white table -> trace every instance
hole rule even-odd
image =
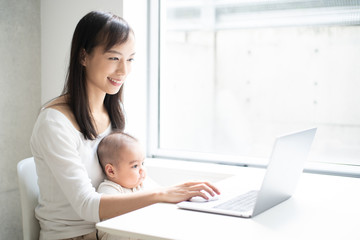
[[[251,219],[247,219],[178,209],[175,204],[157,204],[117,217],[98,223],[96,228],[114,235],[143,239],[181,239],[185,240],[220,239],[287,239],[339,239],[343,240],[360,239],[360,179],[344,177],[309,174],[304,173],[301,178],[296,192],[292,198]],[[237,177],[238,189],[246,190],[255,186],[260,186],[264,172],[262,169],[244,168]],[[229,183],[228,179],[217,184],[224,192],[235,188]]]

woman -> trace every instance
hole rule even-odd
[[[101,220],[117,216],[155,203],[164,202],[176,203],[198,195],[207,198],[203,191],[212,194],[219,193],[215,187],[205,182],[191,182],[171,187],[140,192],[129,195],[101,195],[95,191],[104,176],[96,156],[96,149],[100,140],[114,130],[124,130],[125,120],[122,105],[122,86],[128,74],[131,70],[131,64],[135,55],[134,42],[134,34],[126,22],[113,14],[93,11],[89,13],[80,20],[75,30],[72,41],[70,61],[66,82],[62,95],[53,100],[44,107],[38,117],[31,139],[31,148],[35,160],[40,191],[39,204],[35,211],[41,227],[40,239],[66,239],[78,237],[82,239],[96,239],[95,223]]]

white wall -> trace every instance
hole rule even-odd
[[[129,75],[125,85],[125,107],[127,119],[126,131],[137,137],[145,146],[146,132],[146,40],[147,35],[146,28],[146,0],[129,1],[111,0],[102,1],[94,0],[79,0],[75,1],[69,0],[58,1],[52,0],[41,0],[41,64],[42,68],[41,73],[41,102],[43,104],[60,94],[63,88],[67,70],[69,58],[72,35],[78,21],[88,12],[92,10],[98,10],[109,11],[125,18],[134,30],[136,37],[136,60],[133,66],[133,72]]]
[[[136,50],[135,61],[133,64],[133,68],[132,72],[128,77],[124,87],[124,104],[127,118],[127,122],[125,131],[137,137],[141,141],[144,148],[145,148],[147,135],[146,136],[147,113],[146,104],[147,106],[147,30],[147,0],[138,0],[134,1],[128,0],[123,1],[123,16],[124,18],[134,30],[136,42]]]
[[[42,104],[59,95],[62,91],[67,70],[71,44],[72,35],[79,20],[87,13],[94,10],[110,11],[118,15],[122,16],[123,8],[123,0],[105,0],[101,1],[95,0],[64,0],[60,1],[54,0],[41,0],[41,78],[41,100]]]

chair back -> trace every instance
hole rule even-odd
[[[20,161],[17,165],[17,169],[19,189],[21,202],[22,219],[23,233],[23,240],[38,240],[39,238],[40,228],[39,223],[35,216],[35,209],[38,203],[39,188],[37,182],[37,175],[34,161],[33,157],[31,157]]]

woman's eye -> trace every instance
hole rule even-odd
[[[132,62],[136,60],[133,58],[128,59],[129,62]]]
[[[119,60],[119,58],[115,57],[110,57],[109,60],[115,60],[115,61]]]

